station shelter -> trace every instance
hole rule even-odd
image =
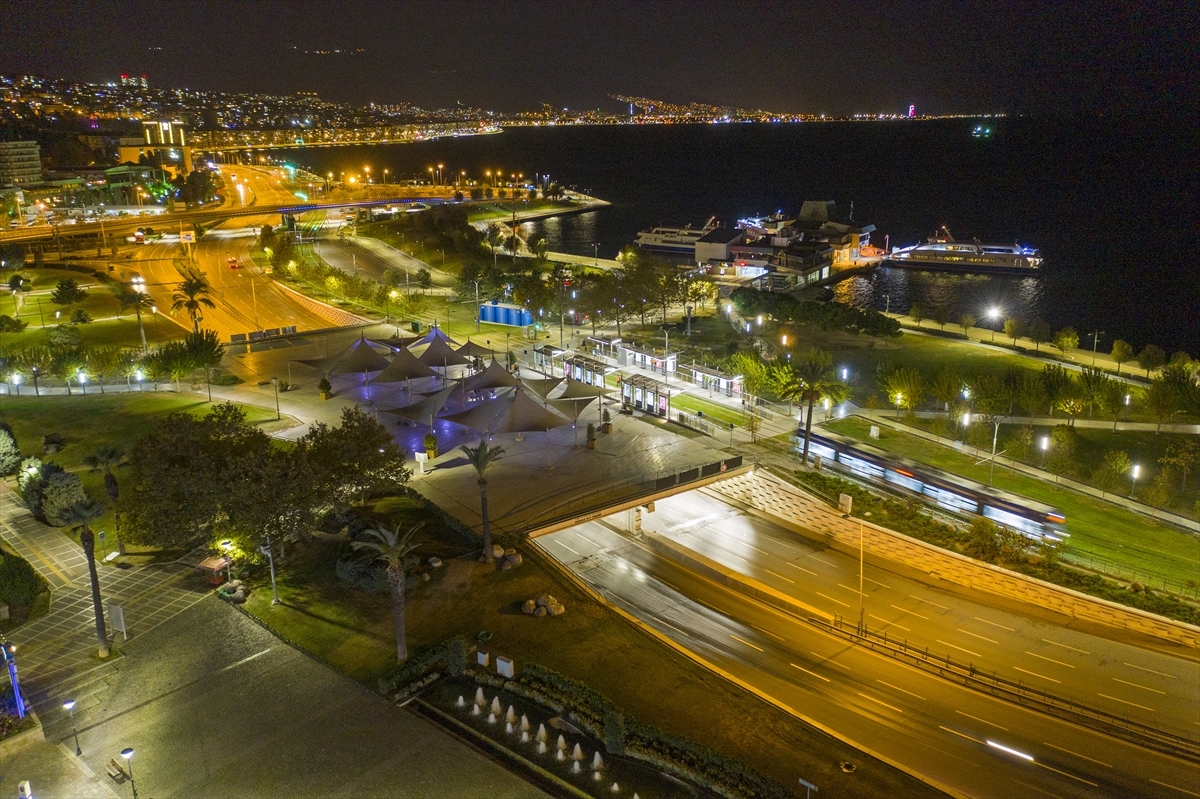
[[[550,345],[541,345],[533,349],[533,359],[535,366],[542,368],[548,374],[553,375],[556,368],[565,368],[565,364],[561,360],[565,354],[566,350]]]
[[[637,366],[653,372],[658,372],[668,377],[675,372],[677,355],[673,353],[660,354],[656,351],[642,349],[626,344],[619,344],[617,360],[619,366]]]
[[[603,357],[618,358],[619,350],[622,340],[618,337],[590,336],[586,338],[586,345],[592,354]]]
[[[564,364],[568,376],[587,385],[605,386],[605,375],[616,369],[603,362],[581,355],[574,355],[564,359]]]
[[[623,404],[653,415],[669,417],[671,390],[667,385],[651,378],[641,375],[631,375],[623,378],[621,391]]]
[[[710,394],[717,393],[730,397],[741,394],[741,389],[742,375],[732,375],[712,367],[694,364],[679,367],[681,379],[690,374],[690,379],[693,384],[708,390]]]

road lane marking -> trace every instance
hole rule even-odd
[[[863,579],[869,582],[871,582],[884,588],[891,588],[891,586],[887,584],[874,580],[871,578],[866,578],[864,575]]]
[[[665,580],[661,578],[656,578],[660,582],[664,584],[678,592],[681,590],[678,587]]]
[[[1049,792],[1037,787],[1015,779],[1012,781],[1043,795],[1051,797],[1054,799],[1063,799],[1060,795]]]
[[[831,680],[827,678],[806,669],[791,662],[790,665],[797,669],[810,675],[826,682],[831,682]]]
[[[1112,768],[1111,765],[1078,753],[1044,741],[1042,744],[1058,750],[1106,767]]]
[[[838,666],[847,670],[852,670],[850,667],[840,663],[829,657],[820,654],[814,651],[810,651],[810,653],[822,659],[823,663],[829,663]]]
[[[795,564],[789,562],[785,564],[814,576],[818,576],[816,572],[809,570]]]
[[[763,649],[747,641],[736,636],[731,634],[730,637],[734,639],[763,653]]]
[[[937,607],[947,610],[950,608],[939,604],[926,599],[921,598],[910,594],[909,597],[915,599],[920,602],[934,605]]]
[[[950,647],[967,653],[973,655],[977,657],[983,657],[978,653],[972,651],[946,642],[939,639],[935,639],[937,642]]]
[[[888,708],[900,713],[905,712],[900,709],[872,697],[862,692],[858,692],[860,696]]]
[[[1050,644],[1071,650],[1077,652],[1084,654],[1091,654],[1090,652],[1043,638],[1042,641]]]
[[[1019,667],[1013,666],[1015,670],[1056,683],[1061,683],[1061,681],[1056,679],[1045,676]]]
[[[692,637],[687,632],[667,622],[660,617],[658,617],[658,621],[666,626],[671,628],[684,635],[688,637]]]
[[[1136,707],[1151,712],[1156,712],[1154,708],[1153,708],[1119,699],[1118,698],[1103,694],[1098,692],[1097,695],[1120,703]]]
[[[836,564],[819,557],[815,555],[810,554],[805,557],[815,560],[831,567],[836,568]]]
[[[573,553],[581,556],[581,553],[580,553],[567,545],[561,541],[555,541],[555,543]]]
[[[984,619],[980,617],[973,617],[977,620],[993,626],[1001,628],[1007,630],[1011,632],[1015,632],[1014,628],[1009,627]]]
[[[1173,675],[1157,671],[1125,662],[1124,665],[1137,669],[1148,672],[1171,679],[1177,679],[1176,675]]]
[[[926,702],[926,698],[912,692],[890,684],[880,679],[876,679],[877,682],[895,690],[909,695]]]
[[[893,604],[891,607],[902,612],[909,614],[914,615],[925,620],[929,620],[929,617],[927,617],[909,610],[907,610]]]
[[[1075,668],[1075,666],[1067,663],[1034,653],[1029,651],[1025,651],[1025,654],[1039,658],[1056,664],[1070,668]]]
[[[988,638],[971,632],[964,629],[958,628],[958,631],[972,636],[996,644],[1000,643],[997,640]]]
[[[1114,677],[1113,680],[1118,682],[1124,684],[1140,688],[1144,690],[1156,693],[1161,695],[1165,695],[1165,692],[1160,690],[1151,688],[1135,683],[1119,679]]]
[[[992,726],[1007,732],[1008,728],[1002,726],[994,723],[961,711],[955,710],[956,713],[979,722]]]
[[[845,584],[837,583],[838,587],[841,587],[845,589],[854,593],[860,593],[858,589],[856,589],[843,585]]]
[[[1089,785],[1093,787],[1098,787],[1098,784],[1074,775],[1064,771],[1059,770],[1044,764],[1036,761],[1031,761],[1037,766]]]
[[[985,741],[964,734],[952,729],[939,725],[939,728],[963,738],[981,744],[985,744]]]
[[[763,569],[768,573],[781,579],[793,584],[795,583],[795,581],[768,569]]]
[[[1151,777],[1150,781],[1161,786],[1170,788],[1185,794],[1192,796],[1200,797],[1200,793],[1195,792],[1153,779]]]
[[[820,592],[816,592],[818,596],[820,596],[843,606],[848,608],[852,607],[846,603],[828,596]]]
[[[763,633],[776,638],[782,641],[785,640],[783,637],[769,631],[756,625],[751,625],[754,629],[758,630]]]
[[[885,623],[885,625],[893,626],[903,630],[907,632],[912,632],[909,628],[903,626],[893,621],[890,621],[874,615],[875,614],[868,614],[870,617]]]

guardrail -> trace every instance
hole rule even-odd
[[[1065,697],[997,675],[995,671],[989,674],[977,668],[974,664],[957,661],[951,655],[934,652],[928,648],[910,645],[907,639],[889,638],[887,632],[873,632],[855,622],[848,622],[838,613],[832,622],[814,617],[807,618],[808,623],[826,632],[904,661],[923,670],[960,683],[966,687],[1025,706],[1033,706],[1044,713],[1076,723],[1080,723],[1147,748],[1195,761],[1200,760],[1200,740],[1182,736],[1131,720]]]

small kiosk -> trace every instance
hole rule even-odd
[[[622,400],[624,404],[649,414],[665,417],[669,417],[671,391],[669,387],[659,381],[640,375],[633,375],[625,378],[622,383]]]
[[[197,568],[204,572],[208,583],[212,585],[220,585],[226,582],[227,574],[222,574],[222,572],[230,568],[232,561],[228,556],[221,555],[219,556],[211,556],[198,563]]]

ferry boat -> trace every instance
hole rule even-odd
[[[973,131],[972,135],[976,138],[987,138],[992,136],[992,132],[990,127],[980,126],[976,126]]]
[[[1038,270],[1042,262],[1039,250],[1015,244],[1009,245],[959,242],[954,239],[947,227],[943,226],[940,233],[928,238],[926,243],[892,250],[885,259],[890,265],[922,269],[979,273],[1026,274]]]
[[[650,230],[639,232],[634,244],[648,250],[691,256],[695,255],[695,243],[706,234],[716,228],[716,216],[709,219],[702,228],[693,228],[690,224],[682,228],[656,227]]]

